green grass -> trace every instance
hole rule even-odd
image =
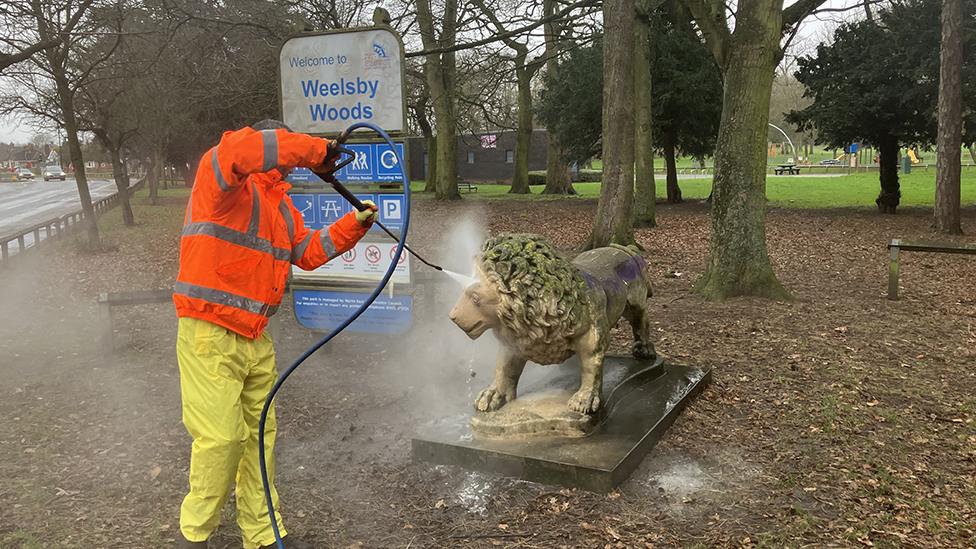
[[[803,208],[874,207],[879,190],[878,174],[874,172],[831,177],[767,176],[767,195],[772,206]],[[934,201],[935,169],[917,170],[900,177],[903,206],[931,206]],[[503,200],[560,199],[564,198],[539,195],[542,186],[532,186],[532,195],[510,195],[508,185],[478,184],[478,193],[463,193],[464,198],[479,200],[494,199]],[[690,200],[706,199],[711,189],[711,179],[704,178],[679,180],[684,198]],[[963,205],[976,204],[976,169],[963,169],[961,196]],[[576,183],[574,186],[581,198],[598,198],[600,191],[601,183]],[[662,200],[667,197],[663,177],[657,176],[657,197]],[[424,187],[423,181],[414,181],[411,185],[412,190],[419,193]]]

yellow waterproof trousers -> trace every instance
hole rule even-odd
[[[261,480],[258,449],[258,425],[264,402],[277,377],[273,344],[267,333],[252,340],[209,322],[192,318],[179,318],[177,352],[180,374],[183,423],[193,438],[189,481],[190,489],[182,503],[180,514],[180,530],[188,541],[206,541],[218,527],[222,510],[236,477],[237,521],[243,536],[245,549],[274,544],[275,540],[268,516]],[[276,428],[273,407],[266,422],[265,449],[268,465],[269,479],[273,480],[274,470],[273,450]],[[272,485],[272,494],[281,535],[286,533],[277,510],[278,496]]]

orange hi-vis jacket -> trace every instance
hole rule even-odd
[[[327,152],[327,140],[281,129],[257,131],[244,128],[224,133],[218,145],[204,154],[199,166],[186,212],[180,247],[180,269],[174,289],[174,301],[178,316],[203,319],[253,339],[260,335],[280,305],[291,264],[310,271],[351,249],[369,230],[357,221],[354,212],[350,212],[325,230],[308,231],[302,217],[286,193],[290,186],[280,175],[297,166],[319,169]]]

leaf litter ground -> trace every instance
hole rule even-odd
[[[931,232],[929,211],[910,209],[890,218],[868,210],[771,210],[768,219],[770,253],[778,275],[796,299],[780,302],[743,298],[721,303],[704,302],[690,291],[707,254],[709,219],[705,204],[659,205],[659,228],[637,231],[650,265],[655,290],[651,303],[658,352],[675,361],[714,367],[714,382],[681,416],[628,482],[607,496],[409,462],[410,437],[417,423],[452,422],[490,378],[491,342],[459,340],[443,318],[426,321],[405,337],[344,335],[294,376],[279,398],[278,485],[289,530],[313,539],[319,547],[604,547],[741,546],[972,547],[976,539],[976,257],[904,253],[901,301],[886,300],[887,242],[892,237],[947,240]],[[167,288],[175,276],[183,199],[177,191],[154,208],[137,199],[138,228],[122,230],[113,211],[101,222],[115,250],[97,255],[82,254],[70,241],[53,245],[0,270],[0,355],[5,359],[0,442],[0,547],[167,547],[176,535],[178,506],[186,486],[189,440],[180,422],[178,374],[174,356],[175,320],[171,305],[140,306],[117,312],[117,353],[100,354],[94,302],[98,292]],[[411,242],[434,258],[446,256],[441,237],[457,218],[482,218],[489,231],[541,232],[567,251],[581,245],[595,208],[594,201],[441,203],[419,200]],[[297,355],[315,336],[298,329],[286,307],[276,335],[282,364]],[[212,546],[240,547],[230,504]],[[963,230],[976,233],[976,210],[966,209]],[[627,349],[629,329],[615,332],[615,350]],[[434,301],[439,316],[455,297],[448,291]]]

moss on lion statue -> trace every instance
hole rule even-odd
[[[477,281],[466,289],[450,313],[451,320],[474,340],[492,329],[502,344],[497,357],[494,383],[480,394],[475,404],[479,411],[494,411],[516,398],[518,381],[527,361],[545,365],[562,363],[575,354],[579,354],[581,365],[581,387],[567,402],[570,409],[587,414],[595,413],[599,409],[603,377],[603,359],[609,344],[609,333],[622,315],[632,325],[634,337],[632,350],[635,357],[650,359],[656,355],[649,339],[649,324],[646,306],[651,290],[646,274],[646,264],[634,249],[620,246],[604,247],[584,252],[571,261],[564,259],[544,237],[527,234],[501,234],[487,240],[475,261]]]

